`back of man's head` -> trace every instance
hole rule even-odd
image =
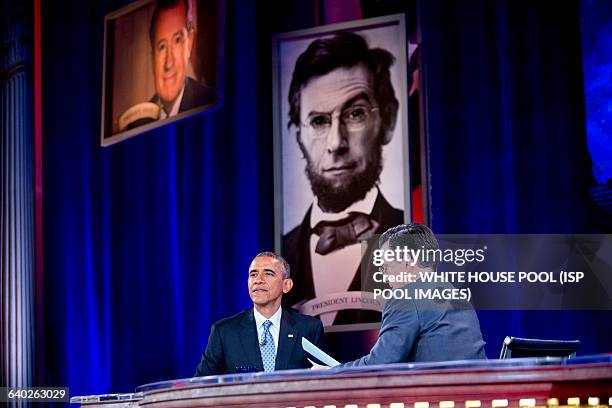
[[[389,229],[382,234],[379,239],[379,247],[382,247],[387,242],[389,249],[401,248],[405,247],[409,249],[427,251],[435,251],[439,250],[439,244],[431,229],[424,225],[411,223],[396,226]],[[426,269],[436,270],[438,257],[430,253],[430,256],[419,256],[417,263],[418,267]]]
[[[391,82],[390,69],[395,59],[391,53],[381,48],[369,48],[365,39],[359,34],[344,31],[336,34],[330,38],[324,38],[313,41],[303,53],[297,59],[290,86],[288,98],[290,107],[289,116],[289,125],[300,126],[300,105],[301,91],[312,78],[324,75],[338,68],[350,68],[360,63],[365,64],[372,76],[373,80],[374,97],[379,105],[384,130],[394,126],[399,104]]]

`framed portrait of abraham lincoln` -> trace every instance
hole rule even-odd
[[[390,227],[410,221],[411,208],[409,151],[407,39],[404,14],[399,14],[330,25],[276,35],[273,39],[273,86],[275,202],[275,245],[290,264],[294,288],[284,301],[301,312],[319,317],[326,327],[354,329],[355,325],[370,326],[380,322],[382,299],[374,298],[373,291],[379,284],[372,279],[375,269],[372,263],[372,251],[377,248],[377,236]]]

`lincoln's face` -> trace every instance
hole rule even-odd
[[[187,30],[185,15],[185,6],[184,2],[178,2],[175,8],[161,10],[157,17],[154,33],[153,54],[154,78],[156,91],[167,112],[171,109],[178,97],[183,87],[191,50],[193,33]]]
[[[301,91],[300,108],[300,127],[298,135],[298,142],[307,162],[307,172],[314,194],[318,197],[321,208],[328,212],[339,212],[355,201],[361,199],[374,185],[378,179],[382,165],[381,160],[381,120],[378,107],[374,95],[372,75],[364,64],[358,64],[349,68],[342,67],[331,71],[327,74],[310,79]]]

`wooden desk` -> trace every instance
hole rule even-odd
[[[138,387],[137,392],[143,397],[135,403],[140,407],[318,407],[333,406],[337,407],[424,408],[551,407],[608,407],[612,402],[612,358],[606,355],[599,358],[566,360],[558,358],[498,360],[423,364],[399,364],[352,369],[315,371],[307,370],[295,370],[279,372],[205,377],[156,383]],[[99,404],[106,408],[111,408],[110,404]],[[94,404],[82,404],[90,408]]]

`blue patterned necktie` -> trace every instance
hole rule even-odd
[[[267,320],[263,323],[264,331],[260,343],[260,347],[262,360],[265,372],[270,372],[274,371],[275,367],[275,344],[272,336],[269,329],[273,322]]]

